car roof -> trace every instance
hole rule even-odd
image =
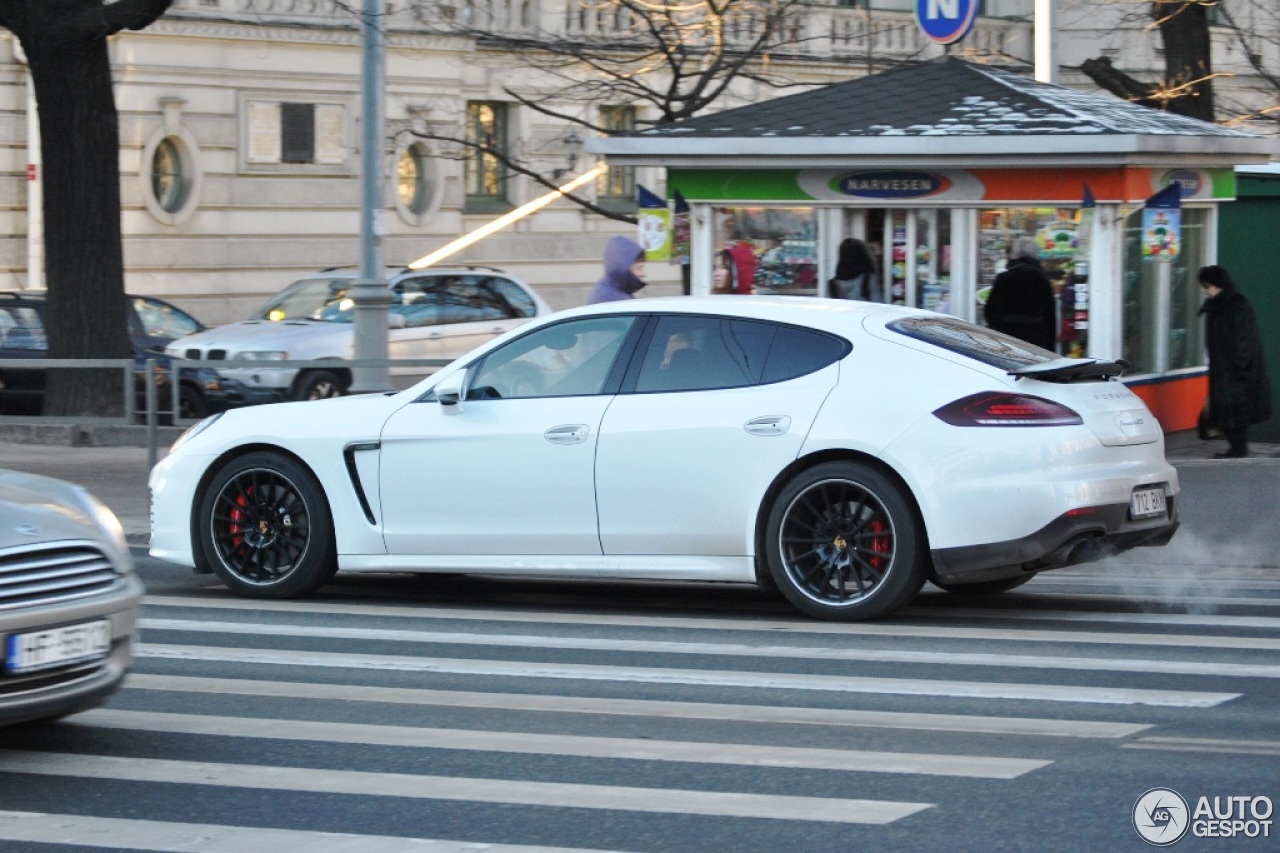
[[[457,275],[461,274],[490,273],[501,275],[505,277],[512,277],[510,273],[495,267],[479,265],[459,265],[461,266],[433,267],[416,270],[405,267],[385,266],[382,273],[389,278],[421,273]],[[357,278],[361,273],[360,268],[349,266],[332,267],[306,274],[302,279],[323,278]]]
[[[860,325],[865,318],[873,315],[882,316],[885,322],[901,317],[936,316],[933,312],[897,305],[805,296],[713,295],[640,298],[595,304],[558,312],[557,317],[564,317],[610,313],[660,312],[667,313],[712,314],[750,319],[789,323],[836,332],[846,331],[850,324]]]

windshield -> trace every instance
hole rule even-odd
[[[353,300],[347,293],[354,280],[347,278],[325,279],[309,278],[298,281],[283,290],[255,312],[254,318],[269,320],[275,322],[300,319],[340,323],[354,323]]]

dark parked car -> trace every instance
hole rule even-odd
[[[173,359],[164,352],[165,346],[173,340],[205,330],[205,326],[189,314],[166,302],[151,297],[127,296],[129,308],[129,331],[137,368],[140,412],[145,406],[143,376],[147,359],[154,359],[157,365],[159,395],[157,405],[161,411],[168,411],[171,392],[169,384],[173,376]],[[48,346],[43,319],[47,300],[43,291],[0,291],[0,359],[46,359]],[[178,371],[179,391],[179,417],[197,419],[239,404],[243,396],[236,383],[223,380],[214,369],[183,367]],[[0,367],[0,414],[34,414],[39,412],[45,389],[45,370]]]

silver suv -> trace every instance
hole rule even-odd
[[[349,292],[360,272],[353,268],[333,268],[311,274],[291,284],[262,306],[251,319],[218,327],[174,342],[167,350],[170,355],[188,359],[245,361],[249,366],[220,369],[222,376],[237,380],[245,387],[245,403],[314,399],[343,395],[351,382],[350,370],[337,362],[354,357],[354,308]],[[389,357],[393,359],[452,359],[530,319],[552,312],[545,300],[520,279],[492,268],[390,269],[386,275],[393,298],[389,316]],[[432,371],[429,367],[392,367],[393,382],[402,387]],[[334,365],[321,368],[272,368],[272,361],[334,360]]]

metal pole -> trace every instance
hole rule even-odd
[[[154,467],[157,461],[157,402],[156,371],[157,363],[155,359],[148,358],[145,362],[145,378],[146,430],[148,454],[148,470]],[[127,387],[127,393],[132,394],[132,382]],[[176,383],[176,367],[173,378]]]
[[[1058,84],[1058,73],[1056,51],[1056,41],[1055,0],[1035,0],[1034,13],[1034,45],[1035,49],[1034,66],[1034,77],[1037,81],[1053,84]]]
[[[381,190],[383,159],[383,0],[364,0],[362,16],[362,76],[361,99],[362,109],[360,238],[361,242],[360,276],[353,285],[355,356],[357,360],[388,359],[388,309],[392,301],[383,274],[381,255]],[[351,391],[358,393],[390,390],[389,369],[384,366],[354,368]]]

